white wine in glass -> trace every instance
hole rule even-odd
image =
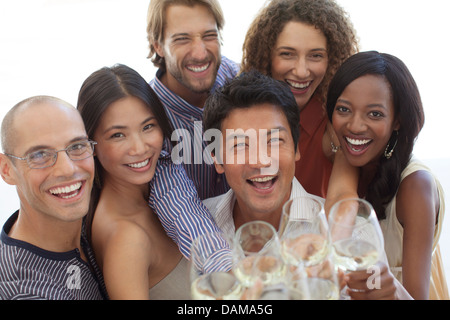
[[[193,243],[191,250],[191,257],[189,261],[189,278],[191,289],[191,297],[195,300],[239,300],[243,293],[243,289],[241,284],[231,270],[232,260],[230,241],[222,232],[213,232],[211,233],[206,233],[198,237]],[[212,244],[217,241],[227,241],[230,248],[229,255],[221,256],[219,258],[215,256],[216,252]],[[226,247],[223,243],[221,247]],[[229,258],[229,263],[226,262]]]
[[[309,196],[305,196],[289,200],[283,207],[279,230],[279,235],[281,243],[281,253],[286,263],[294,266],[301,262],[306,266],[317,264],[329,254],[330,248],[330,242],[329,229],[324,210],[323,203],[317,197]]]
[[[282,259],[278,256],[259,255],[255,254],[246,257],[237,262],[235,266],[234,273],[243,285],[248,287],[253,285],[256,281],[260,281],[265,286],[272,285],[282,282],[286,272],[286,267]]]
[[[383,255],[384,247],[384,241],[381,229],[375,212],[370,203],[362,199],[346,199],[338,202],[331,208],[329,219],[330,232],[332,240],[336,265],[344,271],[353,271],[364,270],[377,263]]]
[[[239,300],[243,293],[243,289],[240,283],[232,273],[222,272],[215,272],[204,274],[194,280],[191,285],[191,295],[194,300]]]
[[[249,287],[253,286],[255,282],[261,282],[263,286],[272,285],[284,281],[284,277],[286,270],[285,265],[280,255],[280,245],[277,233],[273,226],[263,221],[252,221],[243,225],[237,230],[234,238],[233,253],[233,270],[236,276],[244,286]]]
[[[344,272],[348,272],[366,270],[384,258],[384,239],[382,233],[375,211],[370,203],[362,199],[355,198],[342,200],[334,204],[330,210],[329,219],[328,218],[336,266]],[[347,292],[348,286],[341,291],[341,299],[349,299]]]
[[[335,260],[337,265],[344,271],[353,271],[364,270],[375,264],[379,261],[379,253],[376,246],[370,242],[365,240],[357,239],[344,239],[334,242],[333,248],[334,246]]]

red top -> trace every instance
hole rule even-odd
[[[296,162],[296,170],[295,175],[307,192],[325,198],[327,193],[328,184],[332,169],[333,164],[324,154],[322,146],[322,142],[328,120],[325,111],[317,97],[314,95],[310,101],[300,113],[300,131],[299,148],[301,156],[300,160]]]

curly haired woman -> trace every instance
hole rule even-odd
[[[324,104],[329,83],[336,71],[343,62],[358,51],[358,41],[352,24],[344,10],[334,0],[272,0],[261,10],[249,28],[244,42],[241,72],[255,70],[287,83],[294,95],[301,112],[299,149],[302,157],[296,164],[296,177],[308,192],[325,198],[333,164],[332,159],[337,152],[341,157],[334,134],[325,113]]]

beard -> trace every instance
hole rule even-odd
[[[167,72],[182,85],[194,93],[199,94],[204,94],[210,92],[215,82],[221,62],[220,57],[217,62],[216,59],[212,56],[207,59],[203,61],[199,61],[191,60],[193,61],[184,62],[181,69],[174,63],[169,63],[166,61]],[[193,78],[184,72],[186,69],[186,65],[190,64],[201,65],[207,63],[211,64],[207,68],[213,68],[212,72],[209,73],[207,77],[199,79]]]

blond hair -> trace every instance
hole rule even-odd
[[[191,7],[191,8],[197,5],[205,6],[213,15],[216,21],[218,30],[220,35],[225,23],[224,15],[218,0],[151,0],[148,10],[147,19],[147,38],[149,42],[149,47],[150,51],[148,56],[156,67],[165,69],[165,61],[163,57],[159,56],[156,52],[154,44],[157,42],[161,44],[164,40],[165,14],[168,7],[172,5],[181,5]]]

